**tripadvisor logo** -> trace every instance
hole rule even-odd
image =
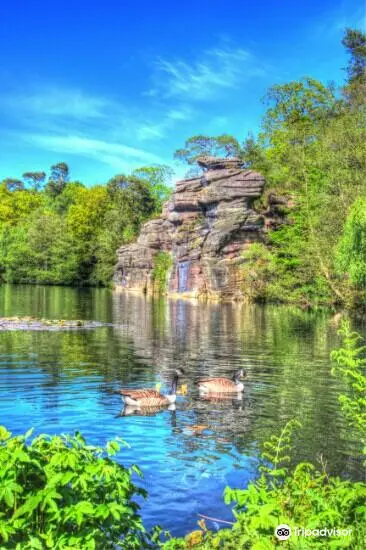
[[[280,540],[287,540],[290,538],[291,534],[291,529],[289,525],[285,524],[281,524],[275,528],[275,534],[279,541]]]
[[[295,527],[293,529],[293,534],[297,537],[301,536],[306,537],[317,537],[346,536],[350,536],[352,533],[352,529],[339,529],[333,528],[311,529]],[[278,540],[284,541],[289,539],[292,533],[290,526],[286,524],[279,524],[275,530],[275,534]]]

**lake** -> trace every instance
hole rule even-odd
[[[117,325],[77,331],[0,331],[0,422],[16,435],[33,426],[36,433],[58,434],[78,430],[91,442],[101,444],[118,435],[129,444],[116,457],[123,465],[139,464],[145,477],[139,483],[149,491],[149,499],[142,504],[142,515],[148,527],[158,522],[177,536],[195,528],[199,513],[227,520],[232,520],[231,510],[223,503],[222,494],[226,485],[243,487],[256,475],[260,445],[294,416],[301,419],[303,427],[296,437],[294,460],[314,460],[322,454],[330,472],[360,479],[362,470],[353,436],[345,426],[337,403],[337,392],[343,388],[331,375],[330,350],[340,343],[329,312],[306,312],[292,307],[208,303],[158,299],[113,292],[106,289],[75,289],[56,287],[2,285],[0,289],[0,316],[31,315],[52,319],[85,319],[113,323]],[[173,371],[178,366],[185,368],[185,375],[180,382],[188,385],[188,394],[178,396],[175,410],[165,410],[153,416],[122,416],[122,398],[113,392],[121,387],[152,387],[161,382],[163,392],[168,390]],[[230,377],[240,366],[248,372],[243,399],[209,402],[201,399],[194,386],[195,377],[209,375]],[[365,327],[357,327],[366,335]],[[218,525],[208,522],[213,529]]]

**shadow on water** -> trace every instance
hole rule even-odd
[[[231,520],[231,512],[223,503],[221,496],[226,485],[244,487],[256,473],[258,452],[262,444],[290,418],[299,417],[304,425],[296,441],[294,460],[314,460],[322,453],[331,472],[359,478],[363,469],[355,457],[357,445],[345,427],[336,397],[342,385],[330,375],[329,351],[339,343],[328,314],[303,312],[295,308],[201,303],[155,299],[116,293],[106,290],[19,286],[1,286],[0,291],[0,316],[31,315],[53,319],[86,319],[117,323],[119,327],[103,327],[88,331],[72,332],[0,331],[0,422],[17,434],[32,426],[39,432],[58,433],[79,430],[96,444],[119,435],[130,445],[116,457],[127,465],[138,463],[144,472],[143,483],[151,496],[141,509],[148,526],[159,522],[179,535],[196,526],[197,512]],[[181,383],[189,385],[187,395],[178,396],[176,405],[168,409],[145,411],[123,410],[121,398],[115,392],[120,386],[153,387],[159,382],[163,392],[168,391],[173,371],[178,366],[183,366],[186,373]],[[243,368],[249,373],[241,399],[202,399],[193,384],[198,376],[230,376],[239,368]]]

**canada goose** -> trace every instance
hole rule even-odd
[[[198,379],[197,384],[201,393],[210,393],[212,392],[216,394],[223,393],[238,393],[244,391],[244,384],[240,380],[246,377],[246,373],[241,369],[234,373],[232,380],[223,377],[211,378],[210,377]]]
[[[151,407],[157,407],[171,404],[176,401],[176,394],[179,377],[184,374],[184,369],[176,369],[172,382],[170,394],[164,395],[155,389],[128,389],[128,388],[119,390],[119,392],[122,396],[126,405],[129,405],[140,408]]]

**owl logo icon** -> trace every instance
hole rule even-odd
[[[275,534],[278,540],[287,540],[290,538],[291,534],[291,527],[286,524],[282,524],[278,526],[277,526],[275,530]]]

